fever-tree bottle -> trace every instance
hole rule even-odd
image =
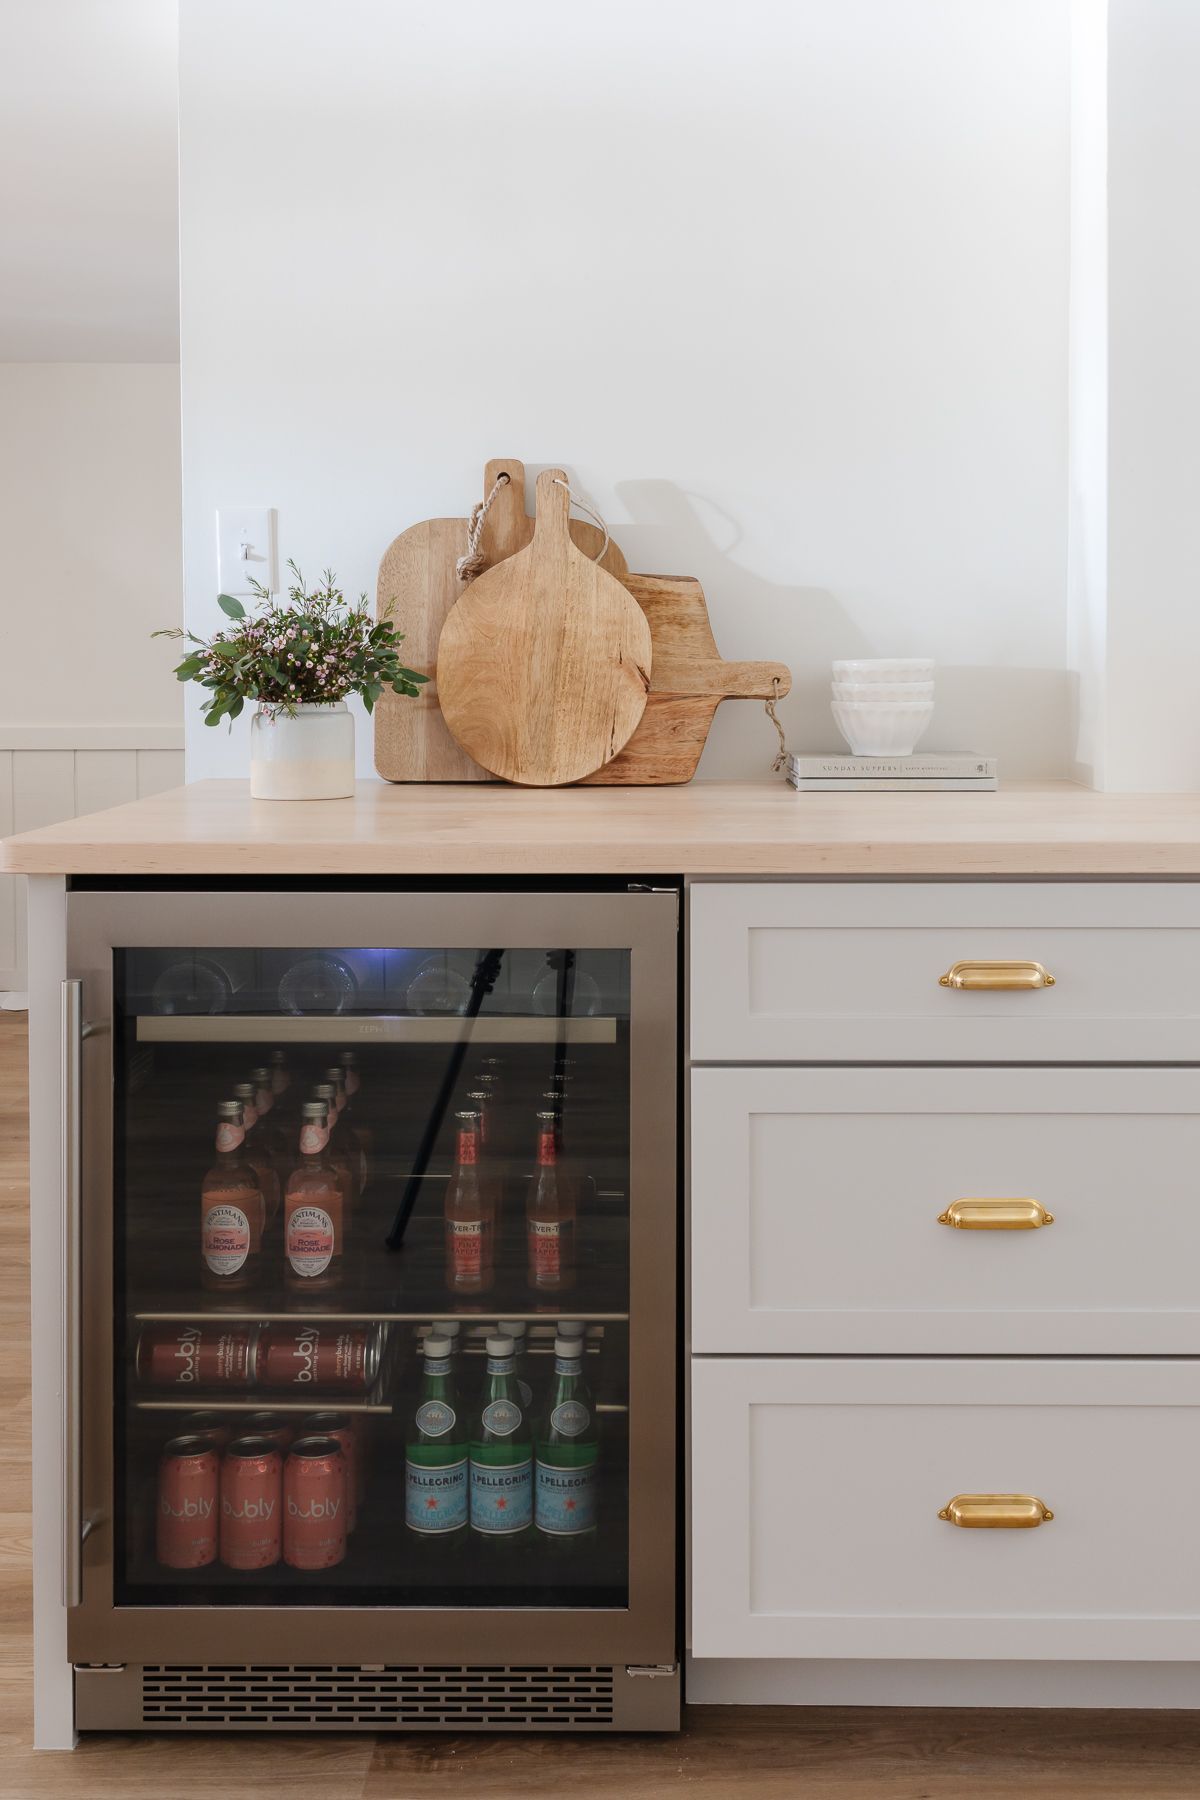
[[[579,1339],[559,1337],[555,1343],[555,1368],[545,1411],[536,1432],[536,1525],[539,1532],[556,1539],[578,1540],[595,1531],[597,1519],[597,1475],[599,1451],[594,1405],[582,1371],[583,1344]]]
[[[463,1542],[468,1524],[468,1453],[467,1430],[456,1392],[449,1339],[431,1333],[425,1338],[423,1376],[419,1400],[408,1429],[406,1445],[406,1526],[412,1531],[440,1543]]]
[[[479,1410],[473,1417],[470,1437],[471,1529],[482,1537],[511,1542],[523,1537],[532,1525],[533,1473],[531,1427],[522,1407],[514,1369],[513,1338],[494,1334],[487,1339],[487,1369]]]

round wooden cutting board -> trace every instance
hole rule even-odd
[[[569,532],[569,497],[562,471],[547,470],[537,478],[535,534],[527,547],[478,576],[448,614],[437,649],[438,694],[445,723],[461,746],[475,761],[501,778],[524,785],[561,786],[589,776],[618,754],[635,731],[645,708],[651,668],[651,632],[646,616],[625,586],[576,549]]]

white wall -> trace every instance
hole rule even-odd
[[[517,11],[479,0],[430,7],[366,0],[183,0],[180,73],[186,605],[195,629],[217,623],[214,509],[240,503],[278,506],[281,554],[371,591],[381,550],[408,522],[468,511],[489,454],[565,463],[606,514],[633,567],[699,574],[725,655],[784,657],[799,677],[784,717],[796,744],[828,744],[827,663],[834,654],[932,652],[944,667],[933,742],[999,751],[1009,774],[1055,772],[1066,766],[1071,708],[1065,662],[1068,0],[741,0],[611,0],[602,8],[530,0]],[[762,772],[775,746],[759,707],[724,707],[701,770],[706,775]],[[243,774],[246,732],[202,727],[191,696],[189,774]]]
[[[1195,0],[1109,0],[1109,287],[1108,786],[1128,791],[1200,789],[1200,386],[1200,234],[1197,229],[1197,172],[1200,166],[1200,7]]]
[[[0,667],[0,837],[174,785],[182,779],[182,698],[170,671],[174,645],[149,639],[152,629],[179,623],[182,605],[178,367],[167,364],[24,363],[0,364],[0,537],[4,557]],[[23,985],[24,943],[23,882],[0,876],[0,990]]]

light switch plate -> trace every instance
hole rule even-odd
[[[249,507],[226,507],[217,511],[218,569],[218,591],[237,597],[250,597],[253,593],[250,583],[252,577],[275,594],[279,590],[276,542],[276,513],[274,509]]]

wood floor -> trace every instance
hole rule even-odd
[[[1200,1715],[1178,1713],[1002,1712],[749,1708],[694,1708],[680,1737],[507,1737],[416,1735],[89,1737],[75,1754],[34,1754],[30,1748],[30,1413],[27,1320],[25,1028],[23,1016],[0,1013],[0,1546],[0,1800],[69,1796],[98,1800],[275,1800],[281,1792],[330,1800],[426,1800],[441,1793],[467,1800],[534,1800],[568,1793],[582,1800],[655,1800],[681,1792],[718,1800],[1113,1800],[1159,1800],[1200,1797]]]

